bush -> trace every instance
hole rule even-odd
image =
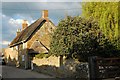
[[[49,56],[49,54],[44,53],[40,53],[34,56],[37,58],[40,58],[41,59],[45,57],[46,58],[50,57]]]
[[[59,23],[55,32],[54,33],[52,41],[50,47],[50,51],[51,55],[55,55],[58,56],[63,55],[67,55],[68,58],[72,58],[76,59],[76,58],[82,61],[87,61],[88,59],[88,57],[92,56],[109,57],[115,57],[120,55],[120,52],[114,44],[115,43],[111,43],[108,38],[104,36],[104,35],[99,28],[99,27],[98,23],[91,18],[92,19],[85,19],[78,16],[76,17],[70,17],[70,16],[65,19],[59,22]]]

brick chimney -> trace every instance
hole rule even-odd
[[[19,29],[17,29],[16,36],[18,36],[20,34],[21,30]]]
[[[24,30],[28,25],[27,20],[23,20],[22,25],[22,30]]]
[[[48,10],[43,10],[42,13],[42,18],[48,18]]]
[[[42,13],[42,18],[46,19],[46,22],[49,22],[48,15],[48,10],[43,10]]]

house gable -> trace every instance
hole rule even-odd
[[[32,51],[28,52],[31,53],[48,53],[48,50],[44,47],[42,43],[36,40],[37,41],[34,41],[30,48]]]
[[[53,32],[56,28],[52,22],[51,21],[49,22],[45,22],[41,27],[32,37],[27,43],[27,48],[31,49],[33,45],[33,44],[34,43],[34,44],[35,45],[37,46],[37,44],[35,44],[34,42],[37,41],[41,43],[43,47],[44,46],[48,51],[50,49],[49,45],[50,46],[51,37]],[[39,46],[40,46],[40,45],[39,44]]]

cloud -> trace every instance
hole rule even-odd
[[[82,0],[25,0],[23,1],[19,0],[2,0],[2,2],[82,2]]]
[[[33,20],[32,19],[31,24],[35,22],[37,20]]]
[[[119,2],[119,0],[23,0],[25,1],[17,0],[0,0],[3,2]]]
[[[4,15],[1,14],[3,19],[4,18],[6,17],[6,15],[2,14]]]
[[[15,19],[11,17],[7,16],[4,14],[2,16],[2,40],[11,41],[15,38],[17,29],[19,28],[20,30],[22,27],[22,23],[23,19]],[[35,21],[31,19],[32,20],[28,21],[28,25],[32,24],[31,23],[30,21]]]
[[[17,28],[21,27],[22,23],[23,23],[23,19],[15,19],[11,18],[8,22],[10,24],[14,27],[19,27]],[[27,24],[30,25],[30,24],[27,20]],[[34,20],[30,21],[33,22],[34,22]]]
[[[47,9],[49,10],[49,18],[53,20],[54,21],[53,24],[54,22],[56,26],[58,22],[66,16],[66,14],[69,15],[73,16],[81,14],[81,4],[77,2],[72,2],[74,3],[70,2],[31,2],[33,3],[29,2],[10,2],[12,3],[8,2],[3,2],[2,9],[3,14],[5,14],[7,16],[12,17],[16,19],[27,19],[30,23],[33,20],[35,20],[41,17],[42,11],[42,10]]]
[[[30,24],[34,22],[42,16],[41,14],[42,10],[47,9],[49,10],[49,16],[50,20],[52,20],[55,25],[57,25],[59,21],[65,17],[67,15],[73,16],[80,15],[81,13],[81,4],[79,3],[73,2],[75,3],[67,2],[31,2],[33,3],[29,2],[2,2],[2,15],[1,13],[2,17],[2,40],[5,41],[11,42],[16,36],[16,32],[18,28],[22,29],[22,20],[28,20],[29,25]]]
[[[12,18],[8,21],[9,23],[10,24],[17,27],[17,26],[22,24],[22,19],[16,19],[16,20]]]
[[[45,9],[47,9],[51,12],[55,12],[55,14],[61,14],[59,12],[63,13],[64,15],[64,11],[70,11],[70,9],[75,11],[76,9],[74,8],[78,8],[80,11],[81,7],[80,3],[74,2],[73,3],[69,2],[64,2],[66,3],[60,2],[45,2],[47,3],[43,2],[31,2],[33,3],[29,2],[25,2],[27,3],[22,2],[18,2],[20,3],[16,2],[12,3],[11,1],[11,3],[7,2],[3,2],[2,6],[3,14],[7,15],[8,16],[14,16],[16,14],[25,15],[23,16],[28,16],[28,13],[32,18],[36,19],[35,18],[38,18],[38,15],[40,18],[41,14],[41,11]],[[37,17],[36,16],[37,14]]]
[[[9,45],[7,44],[10,44],[10,41],[0,41],[0,50],[3,46],[3,48]]]
[[[2,41],[2,44],[0,41],[0,44],[5,45],[11,44],[10,43],[10,41]]]

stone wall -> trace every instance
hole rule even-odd
[[[6,48],[5,51],[4,56],[8,59],[9,58],[13,60],[14,59],[18,60],[18,52],[17,51],[12,49],[13,48]]]
[[[67,59],[63,59],[64,61],[62,66],[58,67],[57,67],[53,65],[42,64],[39,66],[34,65],[34,69],[33,70],[38,72],[47,74],[58,78],[78,78],[84,80],[82,79],[87,80],[88,80],[89,76],[88,77],[89,74],[88,63],[80,62],[76,60],[70,59],[65,60]],[[39,59],[38,62],[40,61]]]
[[[15,66],[17,61],[18,61],[18,53],[15,49],[14,51],[13,48],[6,48],[5,51],[4,55],[5,59],[5,61],[6,61],[8,65],[12,65]]]
[[[32,62],[38,66],[46,65],[57,66],[55,67],[60,67],[60,57],[52,56],[48,57],[50,58],[41,58],[43,59],[34,58]]]

